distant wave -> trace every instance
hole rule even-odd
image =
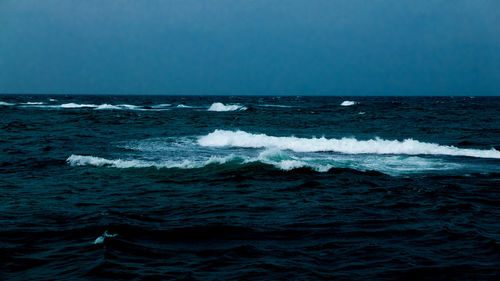
[[[165,104],[158,104],[152,107],[159,108],[170,107],[171,105],[172,104],[168,104],[164,103]]]
[[[121,107],[113,105],[107,104],[102,104],[96,107],[97,110],[104,110],[108,109],[112,110],[117,109],[121,109]]]
[[[15,104],[11,103],[0,101],[0,106],[11,106]]]
[[[357,104],[357,102],[355,101],[346,101],[348,100],[344,101],[339,105],[344,106],[351,106]]]
[[[183,105],[185,104],[180,104],[175,107],[180,108],[193,108],[193,106]]]
[[[287,105],[271,104],[260,104],[257,106],[264,107],[269,107],[284,108],[291,108],[295,106],[292,106]]]
[[[123,109],[132,110],[147,110],[139,106],[127,104],[112,105],[110,104],[102,104],[98,106],[97,106],[96,110],[125,110]]]
[[[65,103],[67,104],[62,104],[58,107],[63,108],[93,108],[98,107],[97,105],[93,104],[83,104],[69,103]]]
[[[198,139],[198,143],[202,146],[213,147],[233,147],[256,148],[275,148],[283,150],[289,150],[297,152],[325,152],[329,151],[334,152],[350,154],[393,154],[416,155],[439,155],[462,156],[485,158],[500,158],[500,151],[493,149],[488,150],[470,149],[463,149],[452,146],[447,146],[431,143],[426,143],[411,139],[406,139],[402,141],[394,140],[386,140],[378,138],[369,140],[358,140],[354,138],[331,139],[323,138],[276,137],[263,134],[253,134],[242,131],[237,131],[215,130],[215,131]]]
[[[247,110],[247,107],[243,106],[244,105],[232,104],[224,105],[223,103],[217,102],[215,103],[213,103],[208,109],[208,111],[224,112],[229,111],[235,111],[239,110],[242,111]]]
[[[28,105],[42,105],[46,103],[43,102],[26,102],[21,104]]]
[[[48,105],[42,102],[25,102],[27,103],[22,103],[23,107],[33,107],[51,109],[84,109],[107,110],[135,110],[146,111],[144,110],[158,111],[169,110],[164,108],[148,108],[140,106],[128,104],[120,104],[116,105],[110,104],[99,104],[101,105],[93,104],[87,104],[67,103],[58,105],[52,104]]]

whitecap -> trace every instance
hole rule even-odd
[[[238,110],[242,111],[247,110],[247,107],[237,104],[232,104],[224,105],[223,103],[217,102],[215,103],[213,103],[208,109],[208,111],[224,112],[229,111],[234,111]]]
[[[0,101],[0,106],[11,106],[15,104],[11,103]]]
[[[278,137],[261,134],[255,134],[239,131],[215,130],[215,131],[198,139],[198,144],[202,146],[211,147],[232,147],[255,148],[276,148],[282,150],[290,150],[296,152],[333,152],[349,154],[392,154],[415,155],[438,155],[461,156],[484,158],[500,158],[500,152],[493,148],[489,150],[471,149],[464,149],[455,147],[417,141],[410,138],[402,141],[396,140],[386,140],[378,138],[367,140],[358,140],[354,138],[328,139],[324,137],[318,138]]]
[[[344,101],[339,105],[344,106],[351,106],[357,104],[357,102],[355,101],[351,101],[345,100],[347,101]]]

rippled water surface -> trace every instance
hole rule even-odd
[[[165,280],[178,279],[201,280],[266,280],[270,279],[317,280],[495,280],[500,272],[500,97],[274,97],[38,96],[0,95],[0,280]]]

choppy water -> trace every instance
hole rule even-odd
[[[173,279],[224,280],[230,279],[259,280],[267,279],[408,280],[493,280],[500,272],[500,97],[440,97],[415,98],[385,97],[253,97],[13,96],[0,96],[0,278],[6,280],[104,279],[167,280]]]

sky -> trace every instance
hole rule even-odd
[[[47,94],[183,94],[258,95],[500,95],[500,0],[472,0],[253,0],[106,0],[0,0],[0,93]]]

